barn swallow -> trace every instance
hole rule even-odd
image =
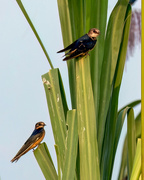
[[[75,41],[67,47],[57,52],[58,53],[60,53],[68,50],[70,51],[65,54],[66,57],[62,60],[64,61],[74,58],[81,56],[82,57],[88,54],[89,51],[93,49],[96,44],[97,39],[96,38],[100,33],[101,32],[97,29],[95,28],[91,28],[93,29],[90,29],[88,33],[84,35],[77,40]]]
[[[40,144],[40,143],[43,139],[45,135],[45,133],[44,126],[47,125],[43,122],[38,122],[37,124],[36,122],[35,128],[32,134],[31,135],[21,148],[16,155],[11,161],[11,162],[18,161],[19,158],[30,150],[35,148],[36,146]]]

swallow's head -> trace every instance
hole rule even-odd
[[[100,33],[100,31],[98,29],[94,28],[93,28],[89,30],[88,35],[90,38],[95,39],[96,39],[96,38]]]
[[[38,122],[37,124],[36,122],[35,129],[43,128],[45,128],[43,127],[47,125],[43,122]]]

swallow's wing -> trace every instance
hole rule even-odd
[[[79,56],[85,56],[88,52],[89,51],[94,48],[95,44],[96,44],[96,40],[92,40],[92,39],[88,37],[83,37],[85,38],[82,38],[76,41],[78,42],[75,43],[75,47],[73,48],[67,53],[64,55],[69,55],[67,56],[63,59],[64,61],[67,60],[78,57]]]
[[[72,50],[73,51],[76,47],[80,45],[80,42],[88,39],[90,37],[86,34],[84,35],[77,40],[75,41],[71,44],[65,48],[57,52],[58,53],[60,53],[68,50],[71,49],[70,52]]]
[[[31,149],[33,148],[35,147],[33,147],[38,140],[42,138],[44,130],[44,129],[39,130],[38,128],[38,130],[34,130],[32,134],[29,138],[24,144],[13,159],[10,161],[12,162],[16,161],[23,155]]]
[[[25,143],[24,145],[29,146],[39,140],[43,135],[44,129],[42,128],[38,129],[35,129],[29,138]]]
[[[68,50],[74,47],[76,42],[77,41],[74,42],[65,48],[57,52],[58,53],[60,53]]]

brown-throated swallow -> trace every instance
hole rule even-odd
[[[45,135],[45,133],[44,126],[47,125],[43,122],[38,122],[37,124],[36,122],[35,128],[32,134],[31,135],[21,148],[16,155],[11,161],[11,162],[18,161],[19,158],[30,150],[35,148],[36,146],[40,144],[40,143],[43,139]]]
[[[93,28],[89,30],[89,32],[81,37],[65,48],[57,52],[58,53],[59,53],[69,50],[65,55],[66,56],[63,60],[65,61],[70,59],[78,57],[82,57],[88,54],[89,51],[93,49],[96,44],[97,39],[96,38],[100,33],[99,29]]]

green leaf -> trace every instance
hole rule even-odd
[[[131,107],[131,108],[136,106],[140,104],[141,102],[141,100],[138,100],[134,101],[126,105],[120,109],[118,113],[127,107]]]
[[[67,116],[68,106],[67,104],[65,92],[62,80],[61,75],[59,70],[58,70],[59,84],[59,86],[61,94],[62,100],[64,110],[65,118]]]
[[[110,101],[110,98],[112,90],[112,85],[116,66],[120,47],[122,38],[125,18],[128,4],[128,0],[120,0],[122,1],[118,1],[110,17],[107,29],[106,37],[105,41],[104,56],[102,67],[101,76],[100,81],[101,79],[100,88],[99,108],[98,121],[98,137],[99,153],[101,157],[101,155],[102,147],[104,135],[106,118]]]
[[[95,179],[100,180],[99,163],[98,149],[97,142],[96,122],[95,115],[94,102],[92,88],[90,72],[90,68],[89,59],[87,55],[87,58],[83,58],[79,60],[76,61],[76,79],[77,85],[76,83],[77,93],[77,109],[78,127],[79,141],[80,161],[80,178],[83,179],[91,179],[91,180]]]
[[[98,110],[99,104],[100,82],[100,78],[102,65],[104,52],[105,36],[106,27],[107,19],[107,14],[108,0],[91,0],[90,18],[86,18],[89,19],[90,19],[90,24],[89,29],[94,27],[100,30],[100,35],[97,39],[96,47],[94,48],[90,54],[90,60],[91,76],[93,92],[94,96],[95,108],[96,119],[98,122]],[[89,1],[85,1],[88,3],[88,2],[90,3]]]
[[[52,69],[47,73],[42,76],[42,78],[46,94],[47,101],[48,105],[51,122],[54,136],[55,142],[59,149],[61,162],[61,167],[63,170],[63,164],[65,152],[65,147],[66,129],[66,116],[65,112],[67,111],[66,107],[66,102],[64,94],[65,94],[64,91],[62,93],[63,88],[60,88],[63,86],[59,84],[61,83],[60,76],[58,69]]]
[[[122,180],[127,176],[126,172],[127,160],[127,137],[126,135],[123,147],[122,155],[120,169],[119,173],[118,180]]]
[[[136,150],[136,136],[135,132],[136,134],[135,127],[134,112],[132,108],[131,107],[128,111],[127,118],[127,134],[128,150],[128,173],[130,178],[132,170],[134,159],[134,158]]]
[[[56,171],[51,158],[50,154],[46,145],[46,143],[41,143],[43,144],[40,144],[36,150],[34,152],[35,157],[45,177],[45,179],[57,180],[58,178]]]
[[[141,175],[141,139],[138,139],[136,151],[134,161],[131,175],[130,180],[138,180]]]
[[[70,16],[70,11],[69,7],[68,0],[57,0],[58,6],[59,14],[61,25],[62,35],[64,47],[65,47],[72,43],[72,31],[73,29],[71,25]],[[76,77],[75,74],[76,76],[75,67],[75,61],[73,60],[69,61],[67,61],[68,72],[69,76],[69,80],[70,90],[72,106],[74,108],[76,108],[76,88],[75,86],[76,82],[75,81]]]
[[[105,132],[102,155],[101,169],[101,176],[103,173],[103,179],[107,179],[105,178],[111,179],[113,166],[114,162],[115,154],[112,152],[116,152],[116,148],[115,150],[113,149],[114,145],[115,136],[116,126],[117,117],[118,105],[119,92],[121,84],[122,78],[126,57],[128,40],[129,38],[129,33],[131,18],[131,8],[132,7],[128,6],[125,19],[126,19],[126,21],[124,29],[118,57],[117,64],[115,72],[113,84],[113,88],[110,103],[108,113],[106,121],[106,125]]]
[[[64,46],[68,46],[71,42],[72,44],[72,33],[71,28],[70,15],[68,5],[68,0],[57,0],[58,8],[59,12],[59,16],[61,24],[62,35],[64,44]]]
[[[127,150],[127,135],[125,138],[125,142],[124,143],[122,156],[121,165],[119,173],[119,177],[118,180],[122,180],[125,176],[127,176],[126,168],[127,166],[127,153],[128,155]],[[140,125],[141,127],[140,123],[141,117],[140,118],[141,113],[138,113],[140,114],[136,117],[135,122],[136,133],[136,137],[137,139],[140,135]],[[128,107],[127,109],[129,109]],[[120,116],[120,113],[119,114]]]
[[[75,175],[76,165],[77,152],[78,142],[78,132],[77,117],[76,110],[70,110],[72,111],[68,111],[67,116],[67,124],[68,128],[67,133],[65,149],[65,155],[64,168],[63,173],[62,180],[67,180],[71,179],[73,180],[76,174]]]
[[[59,180],[63,179],[61,177],[61,167],[60,158],[60,154],[59,149],[57,145],[53,145],[55,146],[55,149],[57,157],[58,171],[58,180]]]
[[[129,107],[127,107],[121,111],[118,115],[116,126],[115,136],[114,149],[114,155],[116,152],[116,148],[118,145],[119,140],[123,125],[126,115],[129,109]]]
[[[74,1],[68,0],[69,9],[70,15],[71,24],[72,32],[72,40],[74,41],[84,34],[85,33],[84,30],[84,11],[83,13],[84,9],[84,1],[82,0],[76,1],[78,0],[72,0]]]
[[[136,136],[136,138],[140,138],[141,136],[141,111],[137,116],[135,120]]]
[[[68,0],[69,9],[70,15],[71,24],[72,34],[72,40],[73,42],[84,34],[84,27],[83,7],[83,0],[78,0],[80,1],[74,0]],[[70,87],[71,99],[72,103],[72,107],[73,109],[77,108],[76,97],[76,63],[74,58],[73,60],[67,61],[69,77]],[[72,68],[70,68],[70,63],[74,63],[73,64]]]
[[[32,22],[25,9],[21,1],[22,0],[16,0],[18,4],[26,19],[29,24],[37,39],[46,57],[49,63],[51,68],[53,69],[54,68],[48,54],[39,36]]]

